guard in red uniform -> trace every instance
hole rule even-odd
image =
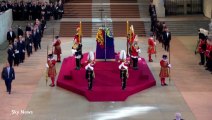
[[[201,60],[199,64],[200,65],[204,65],[205,63],[205,58],[206,44],[206,39],[200,39],[200,41],[198,47],[198,51],[200,55]]]
[[[61,62],[61,56],[60,56],[62,53],[60,43],[61,45],[61,42],[59,38],[59,36],[56,36],[54,41],[53,44],[53,45],[55,49],[54,50],[54,54],[57,55],[57,62]]]
[[[212,39],[208,39],[207,41],[207,45],[205,54],[207,62],[206,65],[206,70],[212,71]]]
[[[131,58],[133,61],[133,69],[136,70],[138,69],[138,59],[140,51],[140,49],[137,42],[134,42],[131,48]]]
[[[165,78],[168,77],[169,77],[169,71],[168,70],[171,66],[172,65],[168,63],[167,59],[167,55],[163,55],[162,57],[162,61],[161,59],[160,64],[161,68],[159,76],[161,79],[161,85],[163,86],[167,86],[166,81],[165,83]]]
[[[154,37],[150,37],[148,40],[148,46],[149,44],[148,48],[148,52],[147,50],[149,57],[149,62],[153,62],[152,58],[151,57],[152,54],[156,54],[156,50],[155,49],[156,43],[153,38]]]
[[[48,57],[47,68],[48,66],[48,77],[50,77],[52,82],[49,86],[54,87],[55,85],[54,80],[55,82],[56,70],[56,66],[55,68],[56,61],[53,57],[53,54],[49,54]]]

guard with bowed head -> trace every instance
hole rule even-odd
[[[54,54],[57,55],[57,62],[61,62],[61,56],[62,52],[61,48],[60,44],[61,46],[61,39],[60,41],[59,36],[55,36],[55,39],[53,43],[54,49]]]
[[[125,50],[121,50],[119,58],[120,58],[121,62],[121,64],[119,66],[120,73],[120,77],[122,82],[122,90],[125,90],[126,86],[127,79],[129,76],[128,72],[128,68],[126,64],[128,64],[126,61],[126,54]]]
[[[166,86],[169,84],[166,84],[165,79],[167,77],[169,77],[169,70],[167,69],[171,68],[171,64],[169,64],[167,59],[167,55],[163,55],[162,58],[161,62],[160,60],[160,65],[161,67],[159,76],[161,79],[161,86]]]
[[[93,85],[93,79],[95,78],[94,67],[95,61],[94,63],[95,58],[94,53],[91,51],[90,51],[87,58],[87,63],[89,63],[85,66],[86,74],[86,78],[88,81],[88,90],[91,90]]]
[[[208,36],[207,42],[206,45],[206,49],[205,53],[206,59],[206,70],[212,71],[212,36]]]
[[[152,57],[151,55],[154,54],[156,54],[156,48],[155,50],[156,46],[156,42],[154,41],[153,34],[151,34],[148,40],[148,48],[147,53],[148,51],[149,62],[153,62]]]
[[[138,41],[134,41],[132,46],[131,47],[131,58],[133,62],[133,69],[136,70],[138,69],[138,63],[139,53],[141,52],[137,42]]]
[[[55,85],[56,70],[55,64],[56,66],[56,60],[54,58],[53,54],[49,54],[48,56],[48,60],[46,66],[48,69],[48,77],[50,77],[52,82],[49,86],[54,87]]]
[[[79,70],[80,70],[81,66],[81,60],[83,57],[82,50],[82,46],[80,32],[80,27],[77,27],[76,31],[77,31],[76,35],[74,37],[74,45],[72,47],[72,52],[75,56],[76,60],[76,68],[74,69]]]

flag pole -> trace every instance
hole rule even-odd
[[[107,49],[106,46],[106,15],[105,18],[105,30],[104,28],[105,36],[105,41],[104,39],[105,47],[105,62],[106,60],[106,52],[107,54],[106,49]]]
[[[81,39],[82,30],[81,32],[82,28],[82,21],[80,21],[80,25],[79,28],[80,26],[79,34],[79,38],[80,44],[82,42]]]
[[[46,85],[47,87],[48,79],[48,67],[46,67]],[[47,47],[47,58],[46,56],[47,60],[47,65],[48,63],[48,44]]]
[[[52,35],[53,39],[52,41],[54,42],[54,26],[53,28],[53,37]],[[52,46],[52,55],[53,53],[53,44]]]
[[[155,58],[157,58],[157,48],[155,44]],[[154,38],[154,42],[156,42],[156,37],[154,32],[153,34]]]
[[[171,64],[171,52],[170,47],[171,49],[171,44],[169,42],[169,50],[168,48],[169,52],[169,64]],[[169,85],[171,81],[171,68],[169,68]]]
[[[127,21],[127,26],[126,27],[127,31],[126,29],[127,33],[127,43],[126,41],[127,47],[127,56],[129,56],[129,52],[128,54],[129,50],[129,46],[128,43],[129,35],[128,37],[129,33],[129,21]]]

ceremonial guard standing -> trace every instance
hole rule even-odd
[[[206,39],[200,39],[198,47],[198,51],[200,55],[201,60],[199,64],[200,65],[204,65],[205,63],[205,58],[206,44]]]
[[[131,48],[131,58],[133,61],[133,69],[136,70],[138,69],[138,59],[140,51],[140,49],[137,42],[135,40]]]
[[[206,70],[212,71],[212,37],[210,38],[209,36],[209,39],[207,41],[207,46],[205,54],[207,61],[206,66]]]
[[[95,63],[94,60],[94,53],[93,52],[89,52],[88,56],[87,60],[88,58],[88,63],[85,67],[86,73],[86,78],[88,81],[88,89],[91,90],[93,85],[93,79],[95,78],[94,67],[93,67]]]
[[[152,35],[148,40],[148,52],[149,62],[153,62],[151,55],[154,54],[156,54],[156,50],[155,49],[156,43],[153,38]]]
[[[60,47],[61,42],[58,35],[57,37],[56,35],[54,42],[53,41],[54,50],[54,54],[57,55],[57,62],[61,62],[61,56],[60,56],[62,52],[61,49],[61,45]]]
[[[126,52],[123,50],[121,50],[120,54],[119,58],[120,56],[121,64],[119,66],[120,73],[120,77],[122,82],[122,90],[125,90],[126,86],[127,78],[129,77],[128,72],[128,67],[126,65]]]
[[[48,68],[48,77],[50,77],[52,82],[49,86],[54,87],[55,85],[55,79],[56,73],[56,69],[55,64],[56,66],[56,61],[53,57],[53,54],[49,54],[48,57],[47,65],[46,65]]]
[[[161,79],[161,86],[167,86],[166,81],[165,83],[165,78],[168,77],[169,77],[169,70],[168,70],[171,66],[172,65],[168,63],[167,59],[167,55],[163,55],[162,57],[162,61],[161,59],[160,64],[161,68],[159,76]]]
[[[81,66],[81,60],[83,56],[82,53],[82,49],[81,36],[79,35],[80,33],[80,27],[79,27],[76,29],[77,33],[74,37],[74,45],[72,47],[72,53],[76,54],[75,55],[76,61],[76,70],[80,70]]]

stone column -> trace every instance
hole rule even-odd
[[[203,0],[203,11],[205,16],[209,18],[212,18],[212,0]]]
[[[164,0],[153,0],[153,2],[156,7],[157,17],[165,17],[165,13]]]

